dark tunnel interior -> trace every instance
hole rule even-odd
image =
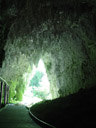
[[[1,95],[2,89],[2,78],[8,82],[9,88],[9,93],[8,97],[9,103],[14,103],[21,102],[25,94],[26,88],[30,90],[27,94],[31,93],[31,95],[26,101],[30,100],[30,109],[34,115],[48,123],[53,125],[57,128],[68,126],[73,126],[77,128],[85,127],[90,126],[96,126],[96,121],[95,117],[96,113],[96,53],[96,0],[32,0],[0,0],[0,97],[4,98],[4,93],[2,97]],[[33,101],[29,98],[35,96],[37,96],[38,103],[33,105]],[[43,78],[43,87],[41,84]],[[1,100],[0,99],[0,103],[5,101]],[[39,62],[42,60],[40,64]],[[41,65],[41,67],[37,66]]]

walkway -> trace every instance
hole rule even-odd
[[[0,112],[0,128],[42,128],[34,122],[30,117],[28,111],[25,106],[21,105],[8,105],[7,107]]]

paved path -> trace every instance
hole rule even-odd
[[[25,106],[21,105],[8,105],[7,107],[0,112],[0,128],[42,128],[34,122],[30,117],[28,111]]]

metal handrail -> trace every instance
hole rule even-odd
[[[1,77],[0,76],[0,81],[1,81],[7,84],[8,87],[9,85],[5,79]]]
[[[0,78],[0,107],[2,107],[2,97],[4,96],[4,100],[3,101],[4,101],[4,105],[6,105],[7,102],[8,104],[9,92],[9,84],[5,81],[7,80],[4,80],[1,76]],[[3,94],[4,94],[4,95],[3,95]]]
[[[29,109],[29,113],[32,118],[40,124],[45,127],[50,128],[56,128],[56,127],[42,120],[37,117],[31,112],[30,107]]]

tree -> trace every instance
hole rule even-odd
[[[38,71],[37,71],[32,79],[31,79],[29,87],[30,86],[35,87],[39,87],[40,85],[41,80],[44,74],[42,72]]]
[[[30,86],[32,86],[32,91],[34,96],[44,100],[47,96],[48,95],[45,90],[43,91],[40,90],[40,88],[42,88],[42,86],[40,85],[40,82],[41,82],[42,78],[44,75],[42,72],[38,71],[35,73],[34,77],[31,79],[31,81],[30,81]],[[41,87],[39,88],[39,87]]]
[[[37,90],[33,88],[33,94],[34,96],[39,98],[43,100],[47,98],[48,94],[45,90],[43,91]]]

